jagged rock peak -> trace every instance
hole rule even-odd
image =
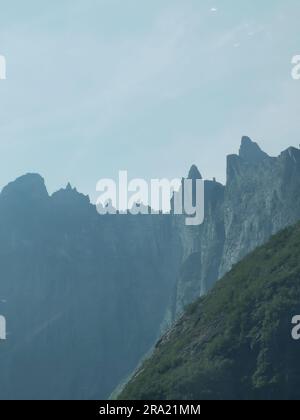
[[[71,183],[69,181],[65,188],[62,188],[52,194],[51,198],[54,200],[58,202],[69,203],[79,202],[90,203],[90,201],[89,196],[83,194],[78,191],[76,187],[72,187]]]
[[[242,139],[240,148],[239,152],[239,156],[244,160],[251,163],[256,163],[261,161],[269,157],[267,153],[263,152],[257,143],[253,142],[249,137],[245,136]]]
[[[14,181],[10,183],[5,187],[3,189],[1,195],[4,196],[17,195],[17,194],[21,195],[25,195],[32,198],[42,198],[49,197],[48,193],[46,188],[44,179],[38,174],[34,173],[29,173],[18,178]]]
[[[189,172],[188,177],[188,179],[194,179],[192,180],[198,179],[202,179],[202,176],[196,165],[192,165]]]
[[[68,182],[68,183],[65,190],[68,191],[73,192],[71,191],[77,192],[77,189],[72,187],[70,182]]]

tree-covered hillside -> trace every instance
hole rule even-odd
[[[276,235],[264,246],[259,248],[232,269],[215,287],[209,294],[189,307],[177,324],[157,345],[152,357],[145,362],[120,395],[120,399],[291,399],[300,399],[300,341],[293,340],[291,334],[293,326],[291,322],[293,316],[300,313],[300,223]]]

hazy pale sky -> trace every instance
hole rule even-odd
[[[274,155],[291,145],[298,146],[300,142],[300,82],[291,79],[292,57],[300,52],[300,1],[295,0],[55,0],[51,2],[43,0],[0,0],[0,53],[7,59],[7,80],[0,82],[0,187],[24,173],[37,172],[44,176],[50,193],[70,182],[81,191],[93,195],[97,179],[104,177],[115,177],[120,169],[129,170],[129,177],[180,177],[186,174],[191,164],[196,163],[204,177],[225,181],[225,154],[237,152],[242,135],[248,135],[260,144],[269,154]]]

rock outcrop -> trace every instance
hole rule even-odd
[[[209,290],[217,280],[230,270],[232,266],[257,247],[267,241],[271,235],[300,219],[300,150],[291,147],[276,157],[270,157],[260,149],[258,145],[247,137],[243,137],[240,149],[239,155],[230,155],[227,159],[227,181],[225,186],[213,181],[205,181],[205,222],[198,228],[186,228],[182,222],[177,220],[175,224],[183,246],[183,262],[177,281],[176,291],[173,303],[173,314],[176,319],[182,312],[184,307]]]

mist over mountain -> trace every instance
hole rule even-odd
[[[126,379],[164,331],[177,319],[187,305],[208,292],[218,279],[247,254],[282,228],[300,219],[300,206],[299,191],[300,151],[291,147],[276,158],[270,157],[246,136],[242,141],[239,155],[228,156],[226,187],[214,180],[205,182],[205,222],[199,227],[186,227],[184,216],[166,215],[112,215],[100,216],[88,198],[69,185],[50,196],[40,175],[28,174],[9,184],[0,195],[0,311],[7,319],[7,341],[0,342],[0,399],[96,399],[108,397],[118,384]],[[193,180],[203,177],[194,165],[187,176]]]

